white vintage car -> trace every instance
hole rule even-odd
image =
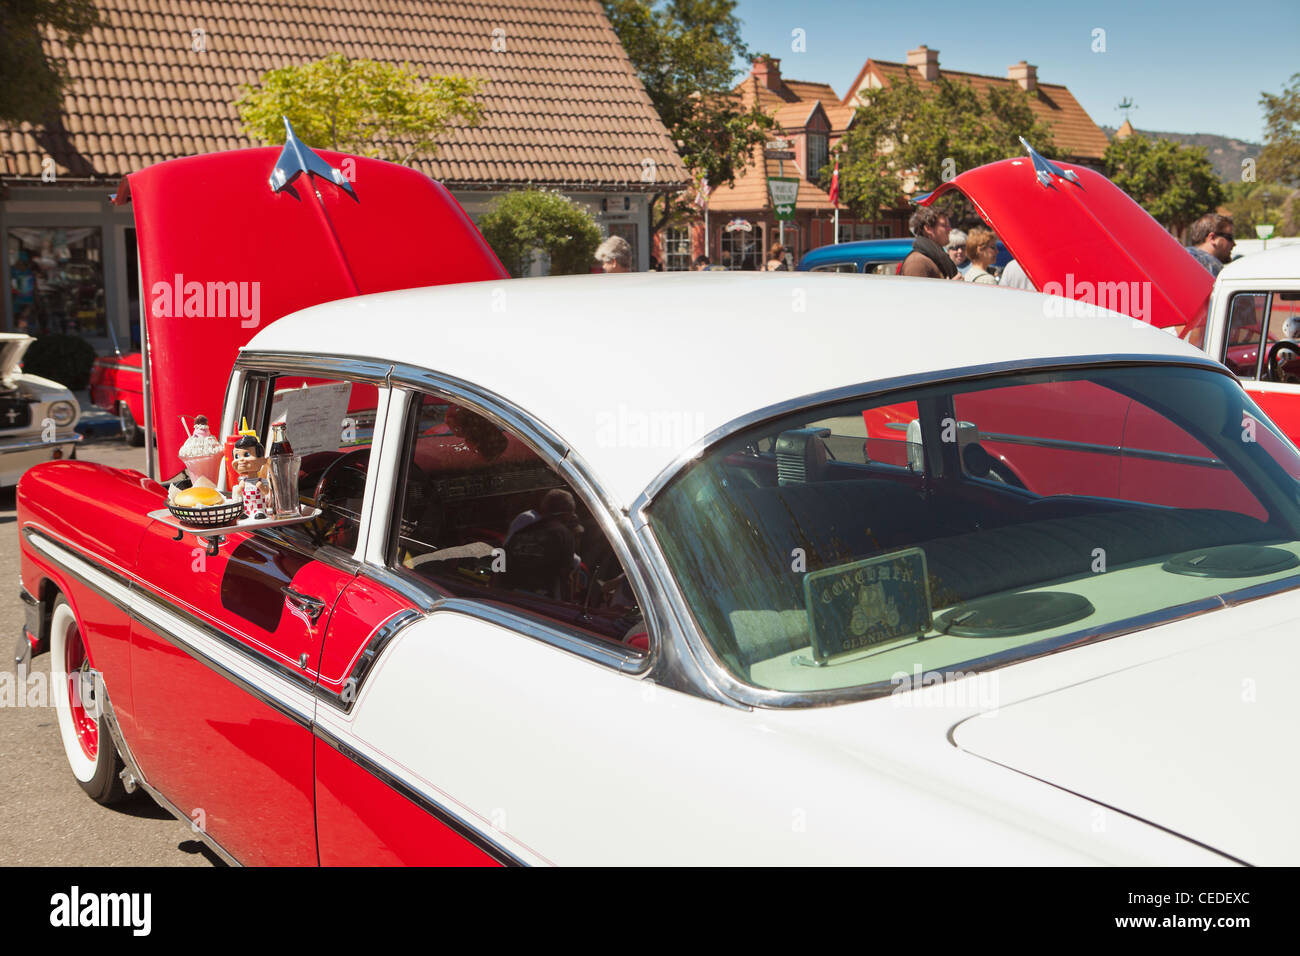
[[[75,456],[75,447],[82,437],[74,430],[80,415],[79,405],[72,393],[63,385],[35,375],[24,374],[20,368],[22,357],[35,338],[22,333],[0,333],[0,487],[14,486],[27,469],[37,463]]]
[[[1294,802],[1300,775],[1288,754],[1300,713],[1289,679],[1300,665],[1300,456],[1226,368],[1199,349],[1142,322],[1094,309],[1063,317],[1057,297],[932,280],[800,273],[658,273],[512,280],[444,189],[413,171],[358,157],[356,184],[294,149],[243,150],[159,164],[124,183],[141,231],[143,285],[166,303],[253,275],[267,322],[255,331],[230,313],[147,323],[160,478],[176,474],[180,415],[203,413],[228,437],[244,423],[262,437],[280,419],[301,462],[284,524],[184,527],[151,477],[81,461],[42,465],[25,475],[16,498],[28,645],[50,648],[60,734],[73,776],[96,801],[142,786],[229,860],[249,864],[1293,864],[1300,861]],[[411,218],[425,223],[446,252],[394,259],[377,239]],[[278,251],[314,248],[311,272],[279,269]]]

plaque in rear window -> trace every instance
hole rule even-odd
[[[866,650],[900,640],[921,637],[932,628],[932,617],[924,552],[919,548],[910,548],[809,573],[804,578],[805,605],[808,617],[811,648],[816,663],[825,663],[836,657]]]

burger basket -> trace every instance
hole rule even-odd
[[[168,503],[167,507],[171,514],[184,524],[196,527],[219,527],[235,523],[243,514],[243,504],[240,500],[224,504],[204,507],[183,507]]]

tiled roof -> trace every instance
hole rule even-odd
[[[756,101],[768,112],[774,115],[784,130],[801,129],[806,118],[820,99],[834,130],[843,130],[830,115],[830,108],[834,107],[851,117],[854,109],[840,106],[830,98],[835,96],[829,85],[787,80],[782,81],[786,90],[812,93],[811,100],[778,94],[764,86],[751,73],[734,92],[744,110]],[[760,145],[752,150],[750,160],[731,185],[715,189],[709,199],[709,210],[716,212],[752,211],[771,207],[766,177],[782,175],[780,161],[768,158]],[[786,160],[784,164],[785,177],[797,176],[801,178],[796,209],[832,212],[834,208],[826,192],[804,177],[804,173],[794,161]]]
[[[843,105],[840,98],[829,84],[782,78],[780,90],[770,90],[759,83],[756,88],[758,101],[769,113],[774,111],[779,123],[786,129],[801,127],[803,119],[810,113],[814,102],[820,102],[831,124],[832,137],[836,138],[847,129],[856,109],[852,106]]]
[[[1051,126],[1055,145],[1058,151],[1069,157],[1101,159],[1109,140],[1065,86],[1038,81],[1036,93],[1029,94],[1030,106],[1038,119]],[[870,73],[874,73],[884,84],[902,79],[909,70],[907,64],[868,59],[844,100],[845,105],[855,103],[855,94]],[[957,82],[969,82],[976,91],[983,94],[993,87],[1008,89],[1018,85],[1014,79],[950,70],[940,68],[938,76]],[[911,69],[911,76],[923,90],[930,83],[915,69]]]
[[[657,186],[672,188],[689,181],[680,157],[597,0],[479,0],[435,3],[416,0],[315,0],[230,2],[226,0],[99,0],[106,20],[70,53],[58,40],[46,40],[48,53],[66,62],[74,83],[65,97],[62,130],[0,127],[0,176],[39,178],[44,157],[54,158],[61,179],[116,178],[155,162],[191,154],[259,145],[241,134],[234,102],[264,71],[337,53],[411,65],[423,75],[454,73],[484,78],[482,126],[449,130],[433,157],[418,157],[410,164],[451,186],[537,184],[624,189],[643,188],[644,159],[654,160]],[[195,30],[202,30],[206,51],[193,52]]]

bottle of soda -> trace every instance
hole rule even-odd
[[[272,458],[279,456],[288,456],[293,454],[292,446],[286,436],[286,422],[283,418],[272,423],[272,439],[268,454]]]
[[[298,485],[301,456],[295,455],[286,434],[286,423],[283,418],[272,423],[272,438],[268,455],[268,462],[270,470],[274,513],[277,518],[291,517],[299,514],[299,502]]]

